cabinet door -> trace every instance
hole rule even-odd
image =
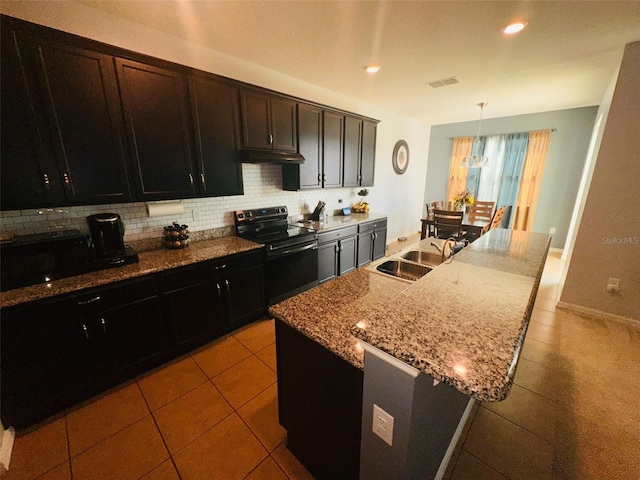
[[[342,186],[343,143],[343,128],[344,116],[326,111],[323,114],[323,187],[338,187]]]
[[[107,338],[110,353],[111,369],[118,379],[129,378],[136,374],[158,365],[167,358],[169,349],[168,344],[167,327],[160,299],[156,296],[99,313],[96,317],[97,326]]]
[[[357,237],[358,239],[358,268],[372,261],[373,255],[373,233],[369,231],[363,233],[359,233]]]
[[[356,118],[345,116],[344,132],[344,154],[343,187],[350,187],[358,186],[360,183],[360,151],[361,129],[362,121]]]
[[[164,296],[168,313],[172,326],[175,341],[180,352],[187,351],[208,341],[223,333],[226,327],[222,286],[220,280],[219,278],[183,286],[174,290],[167,291]]]
[[[386,246],[387,228],[377,229],[374,231],[373,254],[373,260],[376,260],[385,256],[386,252]]]
[[[338,272],[338,241],[334,242],[325,243],[318,246],[318,278],[319,284],[337,277]]]
[[[297,151],[296,112],[296,102],[277,98],[271,98],[271,120],[272,146],[274,150],[292,151],[293,152]]]
[[[305,162],[299,166],[299,189],[312,188],[320,188],[321,184],[322,152],[322,110],[308,105],[298,104],[298,152],[305,158]]]
[[[190,77],[190,83],[193,114],[195,125],[196,149],[200,174],[199,180],[202,194],[206,196],[243,195],[242,165],[237,159],[239,119],[238,96],[238,90],[227,84],[203,77]]]
[[[54,153],[45,128],[43,129],[44,117],[35,110],[29,90],[35,88],[35,84],[28,81],[22,60],[24,53],[19,50],[17,34],[8,22],[3,21],[0,31],[1,37],[0,67],[1,71],[0,122],[0,153],[1,209],[6,210],[62,204],[65,198],[54,157]]]
[[[117,203],[131,201],[123,142],[124,132],[113,57],[49,41],[34,40],[37,45],[39,88],[43,93],[50,127],[52,131],[59,166],[67,198],[70,203]]]
[[[223,284],[226,291],[228,302],[228,316],[232,329],[236,328],[250,320],[252,320],[258,315],[266,310],[266,301],[264,287],[264,276],[262,264],[257,266],[234,273],[229,275],[223,279]]]
[[[254,148],[271,149],[273,139],[271,135],[270,120],[271,116],[270,107],[270,100],[267,95],[249,91],[241,91],[241,116],[242,122],[243,144],[244,148]]]
[[[356,268],[357,264],[357,236],[350,237],[339,240],[339,275],[344,274]]]
[[[363,121],[362,132],[362,147],[361,151],[360,180],[360,186],[365,187],[374,186],[375,155],[375,150],[377,126],[374,122]]]
[[[180,73],[132,61],[116,58],[118,81],[120,86],[125,115],[130,154],[133,161],[138,196],[140,200],[153,200],[191,197],[196,194],[192,168],[191,145],[186,107],[188,103],[188,86],[186,77]]]

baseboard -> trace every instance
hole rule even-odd
[[[550,253],[559,253],[561,256],[563,252],[563,250],[562,248],[550,247],[549,250]]]
[[[556,308],[567,310],[601,319],[611,320],[640,328],[640,320],[597,310],[570,303],[560,301],[556,304]]]
[[[7,471],[9,468],[15,437],[15,431],[12,426],[4,430],[4,426],[0,432],[0,471]]]

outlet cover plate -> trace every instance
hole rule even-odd
[[[378,406],[374,404],[373,407],[373,420],[372,431],[390,446],[392,446],[393,436],[394,418]]]

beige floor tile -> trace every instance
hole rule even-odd
[[[572,360],[567,358],[561,354],[559,350],[553,346],[543,342],[530,338],[526,338],[521,353],[521,359],[525,359],[541,365],[558,372],[572,373],[575,367]]]
[[[557,405],[554,401],[521,387],[513,384],[510,394],[504,401],[498,402],[483,402],[482,406],[514,423],[519,426],[535,434],[547,441],[553,443],[555,436],[555,430]]]
[[[233,412],[230,405],[210,382],[206,382],[198,387],[157,410],[153,414],[162,435],[170,452],[175,453]]]
[[[273,324],[266,320],[261,320],[233,334],[233,336],[252,352],[255,353],[271,344],[275,343],[275,328]]]
[[[528,480],[532,479],[543,480],[552,478],[553,452],[553,446],[537,436],[486,409],[481,407],[475,417],[464,446],[465,450],[510,479],[521,479]]]
[[[556,308],[557,300],[553,299],[546,298],[540,297],[541,298],[537,298],[534,307],[537,308],[553,312],[557,311],[556,310]]]
[[[238,410],[238,413],[267,450],[271,452],[286,439],[286,430],[278,423],[278,410],[277,385],[273,384]]]
[[[543,324],[548,326],[553,327],[557,326],[558,321],[556,317],[560,315],[555,312],[552,312],[545,310],[534,308],[531,317],[531,321]]]
[[[516,384],[552,400],[568,402],[573,401],[576,387],[570,374],[559,374],[558,371],[530,361],[521,357],[518,362],[514,382]]]
[[[276,348],[276,344],[274,343],[269,346],[263,349],[256,353],[256,357],[257,356],[265,363],[275,372],[277,372]]]
[[[242,361],[250,356],[251,352],[232,336],[226,338],[192,354],[193,358],[210,379]]]
[[[251,356],[245,360],[212,379],[213,382],[232,406],[237,409],[276,381],[276,374],[255,356]]]
[[[170,364],[151,375],[142,379],[138,382],[151,411],[154,411],[183,394],[206,382],[207,378],[192,358],[188,357],[175,363]]]
[[[67,415],[70,455],[75,456],[149,414],[149,410],[137,384],[133,384],[109,394]]]
[[[17,436],[14,444],[10,466],[8,473],[2,476],[2,480],[32,480],[69,460],[67,441],[67,431],[65,418],[61,418],[51,423],[46,424],[34,431],[26,434]]]
[[[526,339],[533,339],[551,345],[558,346],[561,342],[561,330],[539,323],[533,321],[530,322],[527,330]]]
[[[466,451],[462,450],[452,474],[449,480],[506,480],[506,478],[498,472],[481,461]]]
[[[313,480],[314,478],[288,449],[283,442],[272,454],[272,456],[279,466],[291,480]]]
[[[38,480],[71,480],[70,462],[67,461],[62,464],[58,466],[41,476],[36,479]]]
[[[268,457],[245,478],[245,480],[288,480],[288,478],[284,472],[280,468],[277,464],[271,457]]]
[[[159,466],[141,478],[140,480],[179,480],[180,478],[178,474],[172,461],[171,460],[167,460]]]
[[[168,453],[163,443],[160,435],[151,415],[149,415],[72,459],[73,480],[94,480],[98,478],[102,480],[121,480],[138,479],[158,466],[168,458]]]
[[[181,478],[192,480],[211,480],[216,479],[227,480],[242,479],[266,458],[268,454],[248,428],[236,414],[232,414],[186,447],[173,456]]]

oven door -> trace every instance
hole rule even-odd
[[[271,245],[267,246],[266,265],[266,277],[268,301],[270,306],[318,285],[318,250],[317,240],[313,239],[292,245]]]

